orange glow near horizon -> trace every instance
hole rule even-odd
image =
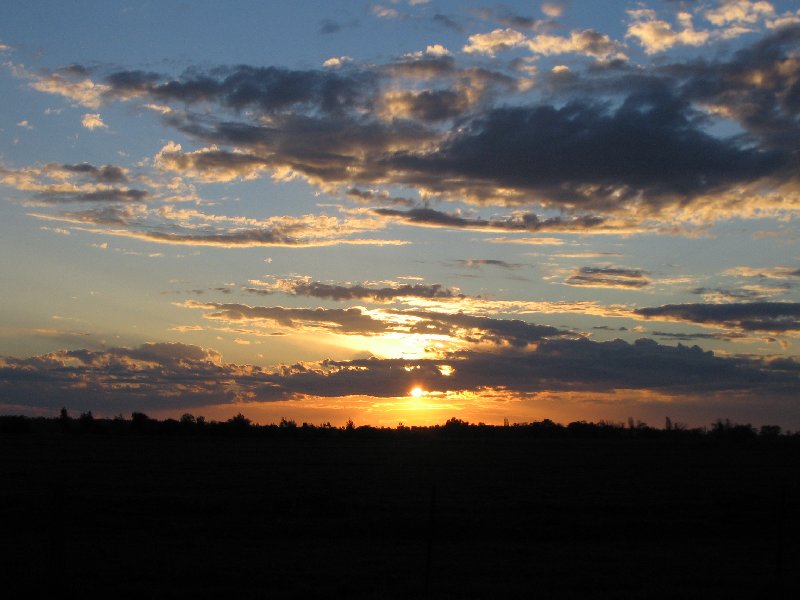
[[[500,425],[507,419],[512,423],[540,421],[546,418],[564,424],[579,420],[625,422],[629,416],[657,426],[662,423],[665,415],[691,426],[701,426],[713,421],[713,415],[694,414],[691,410],[702,397],[695,397],[689,402],[677,402],[675,397],[668,394],[641,390],[577,391],[545,391],[528,394],[521,394],[498,389],[452,392],[425,391],[421,386],[414,386],[407,395],[398,397],[351,396],[333,397],[308,396],[269,402],[241,402],[175,410],[147,411],[154,418],[180,418],[181,413],[188,412],[214,420],[227,420],[239,412],[259,424],[279,423],[282,418],[319,425],[328,422],[337,427],[343,426],[351,419],[357,426],[396,427],[399,423],[422,426],[439,425],[454,417],[473,423]]]

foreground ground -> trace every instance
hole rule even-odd
[[[800,587],[799,500],[800,445],[796,439],[755,439],[737,443],[706,439],[526,439],[395,436],[381,438],[277,436],[273,437],[51,434],[0,435],[1,584],[35,594],[177,596],[292,598],[509,598],[796,597]]]

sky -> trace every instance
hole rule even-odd
[[[738,0],[503,2],[425,0],[257,2],[32,1],[0,4],[0,385],[0,414],[52,415],[62,408],[107,417],[139,411],[162,419],[190,413],[220,420],[241,413],[262,424],[286,418],[302,422],[385,426],[440,423],[451,417],[486,423],[581,420],[706,425],[717,419],[800,428],[800,231],[800,12],[795,2]]]

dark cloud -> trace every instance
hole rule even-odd
[[[325,19],[320,22],[319,27],[319,33],[324,34],[330,34],[339,32],[342,28],[341,24],[331,19]]]
[[[370,335],[384,332],[388,329],[385,323],[366,314],[359,308],[337,309],[329,309],[319,308],[315,309],[274,307],[256,307],[232,303],[218,303],[198,304],[190,302],[186,306],[207,309],[215,312],[205,314],[207,318],[232,322],[247,321],[263,321],[272,322],[283,327],[294,328],[319,326],[333,330],[339,333],[354,335]]]
[[[526,265],[517,263],[510,263],[506,261],[494,259],[465,259],[456,261],[460,265],[467,268],[479,268],[483,266],[489,266],[498,267],[506,269],[517,269]]]
[[[651,334],[655,337],[665,339],[673,339],[682,341],[705,340],[718,340],[729,341],[735,339],[740,339],[746,337],[744,334],[730,333],[723,334],[717,333],[680,333],[655,331]]]
[[[313,281],[297,281],[287,282],[278,289],[282,292],[297,296],[304,296],[342,301],[357,300],[368,300],[374,302],[390,302],[400,298],[451,299],[465,298],[463,294],[457,293],[450,289],[444,288],[439,284],[405,284],[389,287],[378,288],[361,285],[346,286],[329,284]],[[251,289],[247,290],[257,293],[265,290]]]
[[[101,225],[127,225],[135,218],[136,214],[131,206],[117,205],[108,205],[81,211],[60,212],[62,219],[68,222],[72,222]]]
[[[460,33],[464,31],[463,27],[456,21],[452,18],[444,14],[438,13],[431,18],[432,22],[436,24],[445,28],[453,30]]]
[[[375,214],[400,220],[404,223],[430,227],[442,227],[446,228],[480,230],[495,232],[517,231],[522,232],[561,231],[580,231],[602,226],[606,222],[603,218],[595,216],[581,216],[568,218],[556,217],[543,219],[532,213],[527,213],[502,219],[484,219],[465,217],[458,214],[448,213],[425,207],[420,207],[404,211],[395,209],[381,208],[372,210]]]
[[[517,29],[535,30],[543,26],[546,22],[542,20],[515,14],[507,13],[496,16],[497,21],[502,24]]]
[[[133,349],[113,348],[102,351],[80,350],[68,351],[64,350],[28,359],[0,359],[0,396],[4,401],[25,406],[43,406],[53,408],[66,405],[79,410],[103,410],[113,414],[122,411],[150,409],[177,409],[243,400],[248,396],[269,398],[270,382],[259,368],[223,364],[215,351],[178,343],[150,343]]]
[[[79,410],[99,410],[107,413],[154,408],[173,409],[239,402],[268,401],[295,397],[369,395],[377,397],[406,396],[414,386],[433,392],[478,392],[492,389],[514,394],[548,391],[573,391],[650,390],[691,398],[704,394],[726,392],[766,401],[794,402],[800,366],[791,358],[772,361],[715,356],[696,347],[668,347],[643,338],[632,344],[619,340],[600,343],[582,339],[541,340],[530,350],[501,350],[493,352],[460,352],[440,359],[412,360],[375,358],[349,361],[324,361],[316,365],[299,364],[270,371],[257,367],[223,363],[218,352],[184,344],[146,344],[135,349],[114,348],[103,351],[78,350],[62,351],[26,359],[0,358],[0,395],[6,403],[22,406],[57,408],[66,405]]]
[[[169,79],[154,73],[138,71],[120,71],[107,76],[107,82],[112,88],[111,95],[146,95],[163,102],[175,101],[191,104],[202,102],[216,102],[226,107],[239,111],[249,108],[258,109],[268,114],[294,109],[314,109],[329,113],[336,113],[362,106],[373,95],[376,83],[375,76],[369,71],[348,72],[324,70],[293,70],[276,67],[256,67],[242,65],[232,68],[220,68],[208,73],[188,71],[179,79]]]
[[[710,325],[747,331],[781,333],[800,330],[800,303],[788,302],[752,302],[750,303],[708,304],[701,303],[689,304],[670,304],[657,307],[640,308],[633,312],[638,315],[650,319],[673,320]]]
[[[147,200],[151,197],[151,193],[147,191],[134,189],[111,188],[86,191],[43,191],[36,194],[35,199],[41,201],[51,203],[86,202],[142,202]]]
[[[354,239],[332,232],[318,232],[317,237],[313,235],[315,228],[312,224],[305,228],[297,227],[284,227],[241,229],[217,229],[197,232],[189,230],[161,231],[151,228],[136,227],[126,231],[115,230],[107,232],[116,235],[166,244],[197,246],[211,246],[228,248],[269,246],[286,247],[320,247],[351,244],[362,245],[379,245],[392,244],[396,242],[379,239]]]
[[[448,187],[478,185],[515,189],[534,194],[543,201],[581,208],[605,208],[640,200],[656,209],[662,202],[691,199],[701,194],[717,191],[738,182],[747,182],[773,173],[786,163],[781,155],[749,148],[734,141],[712,137],[691,119],[692,112],[687,104],[663,89],[660,94],[630,95],[618,109],[610,110],[606,105],[571,102],[560,108],[548,105],[496,108],[477,119],[432,155],[398,153],[389,161],[406,182],[423,181],[434,189],[445,191],[436,181],[448,182]]]
[[[650,284],[650,279],[646,277],[646,272],[636,269],[632,269],[612,267],[581,267],[563,283],[572,286],[599,287],[612,288],[640,289]]]
[[[382,333],[395,333],[446,336],[473,344],[486,343],[524,347],[550,337],[566,335],[567,332],[554,327],[535,324],[516,319],[501,319],[457,313],[410,309],[402,310],[389,310],[371,316],[359,308],[337,309],[319,308],[315,309],[249,306],[240,304],[200,303],[189,300],[183,306],[210,311],[204,317],[233,323],[251,321],[270,322],[286,328],[317,328],[344,335],[370,335]],[[337,290],[330,290],[330,294],[336,294]]]
[[[382,67],[381,72],[393,77],[423,80],[438,78],[445,78],[457,74],[458,70],[455,59],[448,55],[426,55],[409,57],[402,60],[392,62]]]
[[[86,163],[71,165],[67,164],[61,165],[62,169],[68,172],[87,176],[97,181],[107,183],[126,183],[128,179],[123,169],[117,166],[111,165],[104,165],[99,167]]]
[[[385,204],[410,206],[415,204],[414,200],[409,198],[392,196],[387,192],[371,190],[363,190],[356,188],[351,188],[346,192],[347,196],[358,201],[368,203],[373,203],[380,202]]]
[[[635,207],[638,220],[659,214],[663,209],[710,202],[723,193],[741,196],[725,204],[725,211],[735,211],[753,200],[743,189],[776,190],[779,186],[798,183],[796,157],[800,149],[800,66],[794,57],[800,38],[800,25],[782,29],[731,56],[636,67],[619,62],[592,65],[579,72],[542,78],[540,98],[535,104],[519,94],[522,82],[502,72],[458,65],[454,57],[425,54],[410,56],[382,65],[350,66],[342,69],[296,70],[274,67],[239,66],[187,71],[177,78],[143,71],[118,71],[106,77],[107,97],[135,98],[184,106],[165,115],[165,122],[193,139],[220,147],[185,159],[184,169],[219,170],[288,169],[321,186],[409,186],[440,197],[519,204],[539,204],[578,213],[621,213]],[[395,217],[419,224],[477,228],[496,225],[417,210]],[[608,38],[586,30],[575,39],[590,52],[601,52]],[[713,126],[727,119],[745,133],[724,138]],[[554,229],[562,224],[548,219],[537,227]],[[175,169],[183,168],[176,152]]]
[[[681,93],[686,98],[709,105],[725,107],[736,120],[765,147],[795,153],[800,149],[800,64],[795,58],[800,42],[800,25],[795,24],[781,29],[750,46],[739,51],[728,62],[715,62],[703,59],[665,67],[664,71],[677,78],[682,84]]]
[[[766,299],[791,289],[790,285],[782,285],[780,286],[774,286],[768,289],[752,288],[709,288],[701,287],[690,290],[692,294],[708,297],[719,298],[728,301],[738,302],[745,301],[757,301]]]
[[[402,105],[404,115],[413,119],[424,122],[446,121],[457,117],[466,112],[470,105],[470,99],[466,92],[450,90],[427,90],[419,92],[404,92],[391,98],[393,103]]]
[[[457,392],[497,389],[512,393],[533,393],[543,391],[576,391],[649,390],[679,395],[695,396],[712,392],[725,391],[751,394],[763,401],[769,396],[791,401],[796,391],[797,379],[796,363],[789,360],[787,365],[740,358],[717,357],[696,347],[660,345],[651,340],[641,339],[632,344],[619,340],[600,343],[582,339],[542,341],[533,351],[463,352],[438,360],[396,360],[367,359],[342,362],[327,361],[318,369],[289,369],[276,382],[294,393],[329,396],[364,394],[387,397],[406,395],[416,385],[433,392]],[[446,364],[455,370],[445,377],[439,368]]]
[[[322,35],[328,35],[340,32],[341,31],[346,28],[355,28],[359,26],[359,21],[354,19],[346,21],[339,21],[329,18],[325,18],[319,22],[318,32]]]
[[[392,312],[421,319],[412,325],[410,333],[445,335],[474,343],[488,342],[500,345],[507,344],[516,347],[524,347],[551,337],[563,335],[567,333],[554,327],[535,324],[516,319],[501,319],[458,313],[445,313],[432,311],[405,310]]]

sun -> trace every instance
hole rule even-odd
[[[423,396],[426,392],[420,387],[415,387],[410,391],[410,395],[415,398],[419,398]]]

